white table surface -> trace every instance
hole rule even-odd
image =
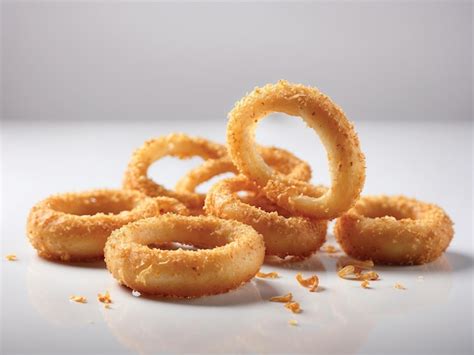
[[[3,122],[2,133],[1,264],[1,353],[40,353],[55,354],[78,353],[135,353],[180,352],[213,353],[219,352],[373,354],[472,354],[473,341],[472,138],[472,125],[467,122],[440,123],[418,122],[360,122],[356,125],[367,160],[367,179],[364,193],[404,194],[441,205],[455,221],[455,238],[445,255],[431,264],[415,267],[375,267],[381,278],[370,290],[362,289],[358,283],[339,279],[336,274],[336,259],[321,252],[303,262],[283,266],[263,265],[263,271],[278,271],[282,277],[276,280],[255,280],[228,294],[187,301],[171,301],[132,296],[130,290],[119,286],[101,263],[70,265],[45,261],[36,256],[25,235],[25,224],[28,211],[33,204],[53,193],[107,187],[118,187],[132,150],[140,146],[145,139],[175,131],[198,135],[224,142],[226,119],[212,121],[138,122],[107,123]],[[315,135],[297,119],[272,118],[261,123],[256,137],[260,143],[277,145],[290,149],[313,165],[315,182],[329,183],[324,151]],[[184,162],[165,158],[151,168],[151,176],[169,186],[192,165],[200,163],[197,159]],[[301,304],[303,312],[294,316],[280,304],[268,302],[269,297],[291,291]],[[320,277],[321,292],[310,293],[295,282],[294,275],[300,270],[306,275],[315,273]],[[111,309],[105,309],[96,299],[97,293],[109,290],[114,302]],[[71,294],[85,295],[90,301],[86,304],[71,303],[68,299]],[[7,262],[2,256],[16,252],[19,261]],[[394,282],[402,282],[407,290],[393,289]],[[299,325],[294,327],[287,324],[290,319],[298,319]],[[335,245],[331,232],[327,238]]]

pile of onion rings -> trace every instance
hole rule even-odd
[[[27,232],[31,243],[41,257],[66,261],[85,261],[105,258],[107,268],[120,283],[141,292],[171,297],[195,297],[226,292],[255,277],[266,255],[297,260],[318,251],[325,240],[329,220],[337,218],[334,233],[343,250],[351,257],[376,263],[398,265],[427,263],[436,259],[446,250],[453,236],[452,222],[440,207],[400,196],[390,197],[384,196],[360,197],[365,180],[365,157],[361,150],[358,136],[342,110],[328,97],[315,88],[281,81],[254,90],[239,101],[230,112],[227,129],[227,147],[202,138],[176,133],[148,140],[133,154],[124,175],[123,190],[96,190],[50,196],[33,207],[28,217]],[[288,151],[275,147],[263,147],[256,144],[254,134],[257,123],[273,111],[301,117],[318,135],[327,151],[332,185],[328,188],[311,184],[311,169],[308,164]],[[148,170],[151,165],[166,156],[184,159],[199,157],[205,161],[179,179],[174,189],[169,189],[149,178]],[[224,173],[234,173],[234,177],[220,180],[212,186],[207,194],[197,193],[196,187]],[[181,248],[170,250],[170,243],[192,244],[194,251]]]

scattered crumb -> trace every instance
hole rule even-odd
[[[396,283],[395,283],[393,287],[397,289],[404,290],[406,290],[405,286],[402,284],[398,282]]]
[[[296,276],[297,281],[304,287],[308,288],[310,292],[315,292],[319,284],[319,279],[316,275],[312,275],[312,276],[306,279],[304,279],[301,273],[298,273]]]
[[[368,271],[364,273],[361,269],[366,268],[373,264],[371,260],[367,261],[364,261],[365,265],[347,265],[338,271],[338,276],[342,278],[347,279],[363,281],[374,281],[379,279],[379,275],[374,271]],[[348,277],[352,275],[355,277]]]
[[[339,258],[337,264],[339,268],[342,268],[348,265],[352,265],[356,268],[361,269],[370,269],[374,267],[375,265],[373,261],[369,259],[367,260],[359,260],[355,259],[345,256]]]
[[[300,304],[297,302],[289,302],[285,303],[285,308],[286,308],[292,312],[295,313],[301,313],[301,311]]]
[[[136,297],[140,297],[141,295],[142,294],[138,291],[134,290],[132,290],[132,295]]]
[[[288,321],[289,324],[293,326],[297,326],[298,325],[298,321],[293,319],[292,319]]]
[[[97,299],[99,300],[97,301],[104,303],[104,304],[108,304],[112,303],[112,302],[109,291],[106,291],[105,294],[98,293]]]
[[[274,279],[279,277],[279,274],[276,272],[272,272],[268,273],[258,272],[256,275],[257,277],[262,278],[269,278]]]
[[[362,273],[357,273],[356,276],[357,279],[362,281],[369,280],[374,281],[379,279],[379,275],[375,272],[373,271],[368,271],[370,272]]]
[[[104,306],[105,309],[110,309],[111,308],[109,303],[105,303]]]
[[[331,254],[339,252],[339,250],[335,247],[334,246],[329,244],[326,244],[322,246],[321,250],[326,253]]]
[[[370,288],[370,284],[369,281],[365,280],[361,282],[361,287],[366,289]]]
[[[342,278],[346,278],[348,276],[355,273],[355,267],[352,265],[347,265],[338,271],[338,276]]]
[[[82,296],[78,296],[74,295],[69,297],[70,300],[75,302],[78,303],[87,303],[87,301],[86,297]]]
[[[270,301],[273,302],[281,302],[285,303],[287,302],[291,302],[293,298],[292,293],[288,293],[288,294],[281,296],[277,296],[270,298]]]
[[[16,254],[9,254],[5,256],[5,259],[8,261],[16,261],[18,260]]]

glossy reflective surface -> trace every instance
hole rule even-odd
[[[131,290],[118,285],[107,271],[103,262],[80,264],[55,263],[38,258],[26,239],[24,227],[29,206],[52,193],[101,187],[118,187],[131,151],[147,138],[177,130],[224,141],[225,120],[202,122],[114,124],[42,125],[5,125],[2,134],[2,171],[3,185],[2,208],[2,255],[16,253],[19,261],[9,262],[2,259],[1,353],[130,353],[183,352],[216,353],[222,352],[351,354],[356,353],[443,353],[466,354],[472,351],[472,319],[473,263],[471,214],[472,166],[469,160],[471,127],[467,124],[440,125],[361,122],[356,124],[367,159],[367,193],[402,193],[439,204],[447,210],[455,222],[456,235],[447,253],[435,262],[417,267],[375,267],[382,279],[371,283],[371,289],[363,289],[358,282],[337,278],[336,263],[345,255],[320,252],[307,260],[291,263],[268,259],[262,270],[280,273],[279,279],[257,279],[228,294],[192,300],[174,300],[132,295]],[[314,181],[328,182],[323,152],[313,135],[295,121],[264,122],[257,136],[259,142],[277,144],[294,151],[314,167]],[[193,163],[171,162],[153,167],[153,176],[170,184]],[[303,309],[302,314],[292,314],[279,303],[268,302],[269,297],[291,292]],[[320,280],[319,292],[311,293],[296,282],[295,275],[299,272],[306,276],[317,274]],[[109,290],[114,301],[109,310],[97,301],[97,293]],[[70,295],[86,296],[89,303],[81,304],[69,302]],[[405,286],[405,291],[393,288],[398,281]],[[290,318],[299,321],[297,326],[288,325]],[[331,234],[328,241],[336,246]]]

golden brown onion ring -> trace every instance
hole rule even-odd
[[[240,172],[264,188],[268,198],[291,212],[324,219],[330,219],[338,216],[352,207],[360,195],[365,179],[365,159],[360,147],[357,135],[352,125],[339,107],[317,89],[281,81],[276,84],[271,84],[256,89],[238,102],[229,114],[229,120],[227,130],[227,140],[230,156]],[[281,112],[293,116],[299,116],[318,134],[328,153],[331,177],[331,187],[324,195],[317,197],[313,194],[306,195],[300,188],[301,184],[278,173],[266,164],[255,148],[254,133],[258,121],[273,112]]]
[[[211,159],[206,161],[201,165],[188,172],[184,177],[180,179],[175,187],[175,191],[186,193],[194,193],[199,185],[209,180],[218,175],[226,173],[231,173],[238,174],[238,170],[232,162],[229,156],[218,159]],[[308,182],[311,178],[311,169],[308,164],[291,153],[283,149],[275,147],[257,147],[265,162],[277,171],[292,178]]]
[[[119,282],[133,289],[144,293],[175,297],[196,297],[226,292],[239,286],[254,277],[263,263],[264,255],[264,245],[262,237],[251,227],[236,221],[229,221],[210,216],[184,216],[168,214],[163,216],[141,220],[123,227],[115,231],[108,240],[105,249],[105,259],[108,269]],[[159,249],[160,244],[172,243],[177,242],[203,249],[193,250],[178,249],[174,250]],[[158,246],[150,249],[150,245]]]
[[[168,197],[150,198],[136,191],[126,190],[94,190],[84,192],[53,195],[35,205],[30,212],[27,223],[27,233],[31,243],[41,257],[65,261],[78,261],[95,260],[103,257],[105,243],[112,231],[128,223],[144,218],[158,215],[168,212],[187,214],[188,210],[185,206],[176,200]]]
[[[142,147],[135,151],[125,173],[123,186],[127,189],[137,190],[153,197],[160,196],[166,196],[174,198],[182,202],[191,210],[198,210],[203,207],[204,197],[196,193],[182,192],[176,192],[156,183],[146,175],[150,166],[156,161],[166,156],[173,156],[181,159],[185,159],[197,156],[206,159],[217,159],[225,156],[227,152],[225,147],[202,138],[192,137],[182,134],[169,134],[171,135],[161,137],[146,141]]]
[[[272,255],[282,257],[291,256],[306,257],[318,250],[325,241],[327,228],[327,220],[318,220],[306,217],[291,216],[287,213],[282,213],[279,207],[272,208],[272,204],[269,200],[264,201],[258,193],[258,186],[242,175],[233,178],[221,180],[212,187],[207,196],[205,204],[206,213],[222,218],[239,221],[251,226],[264,236],[266,255]],[[236,193],[240,191],[249,191],[257,194],[257,201],[252,201],[252,195],[247,196],[242,201]],[[321,194],[325,191],[322,187]]]
[[[402,196],[365,196],[358,201],[355,206],[337,220],[334,230],[335,235],[343,250],[351,257],[362,260],[370,259],[377,264],[402,265],[424,264],[437,259],[447,248],[453,236],[453,224],[448,215],[438,206]]]

